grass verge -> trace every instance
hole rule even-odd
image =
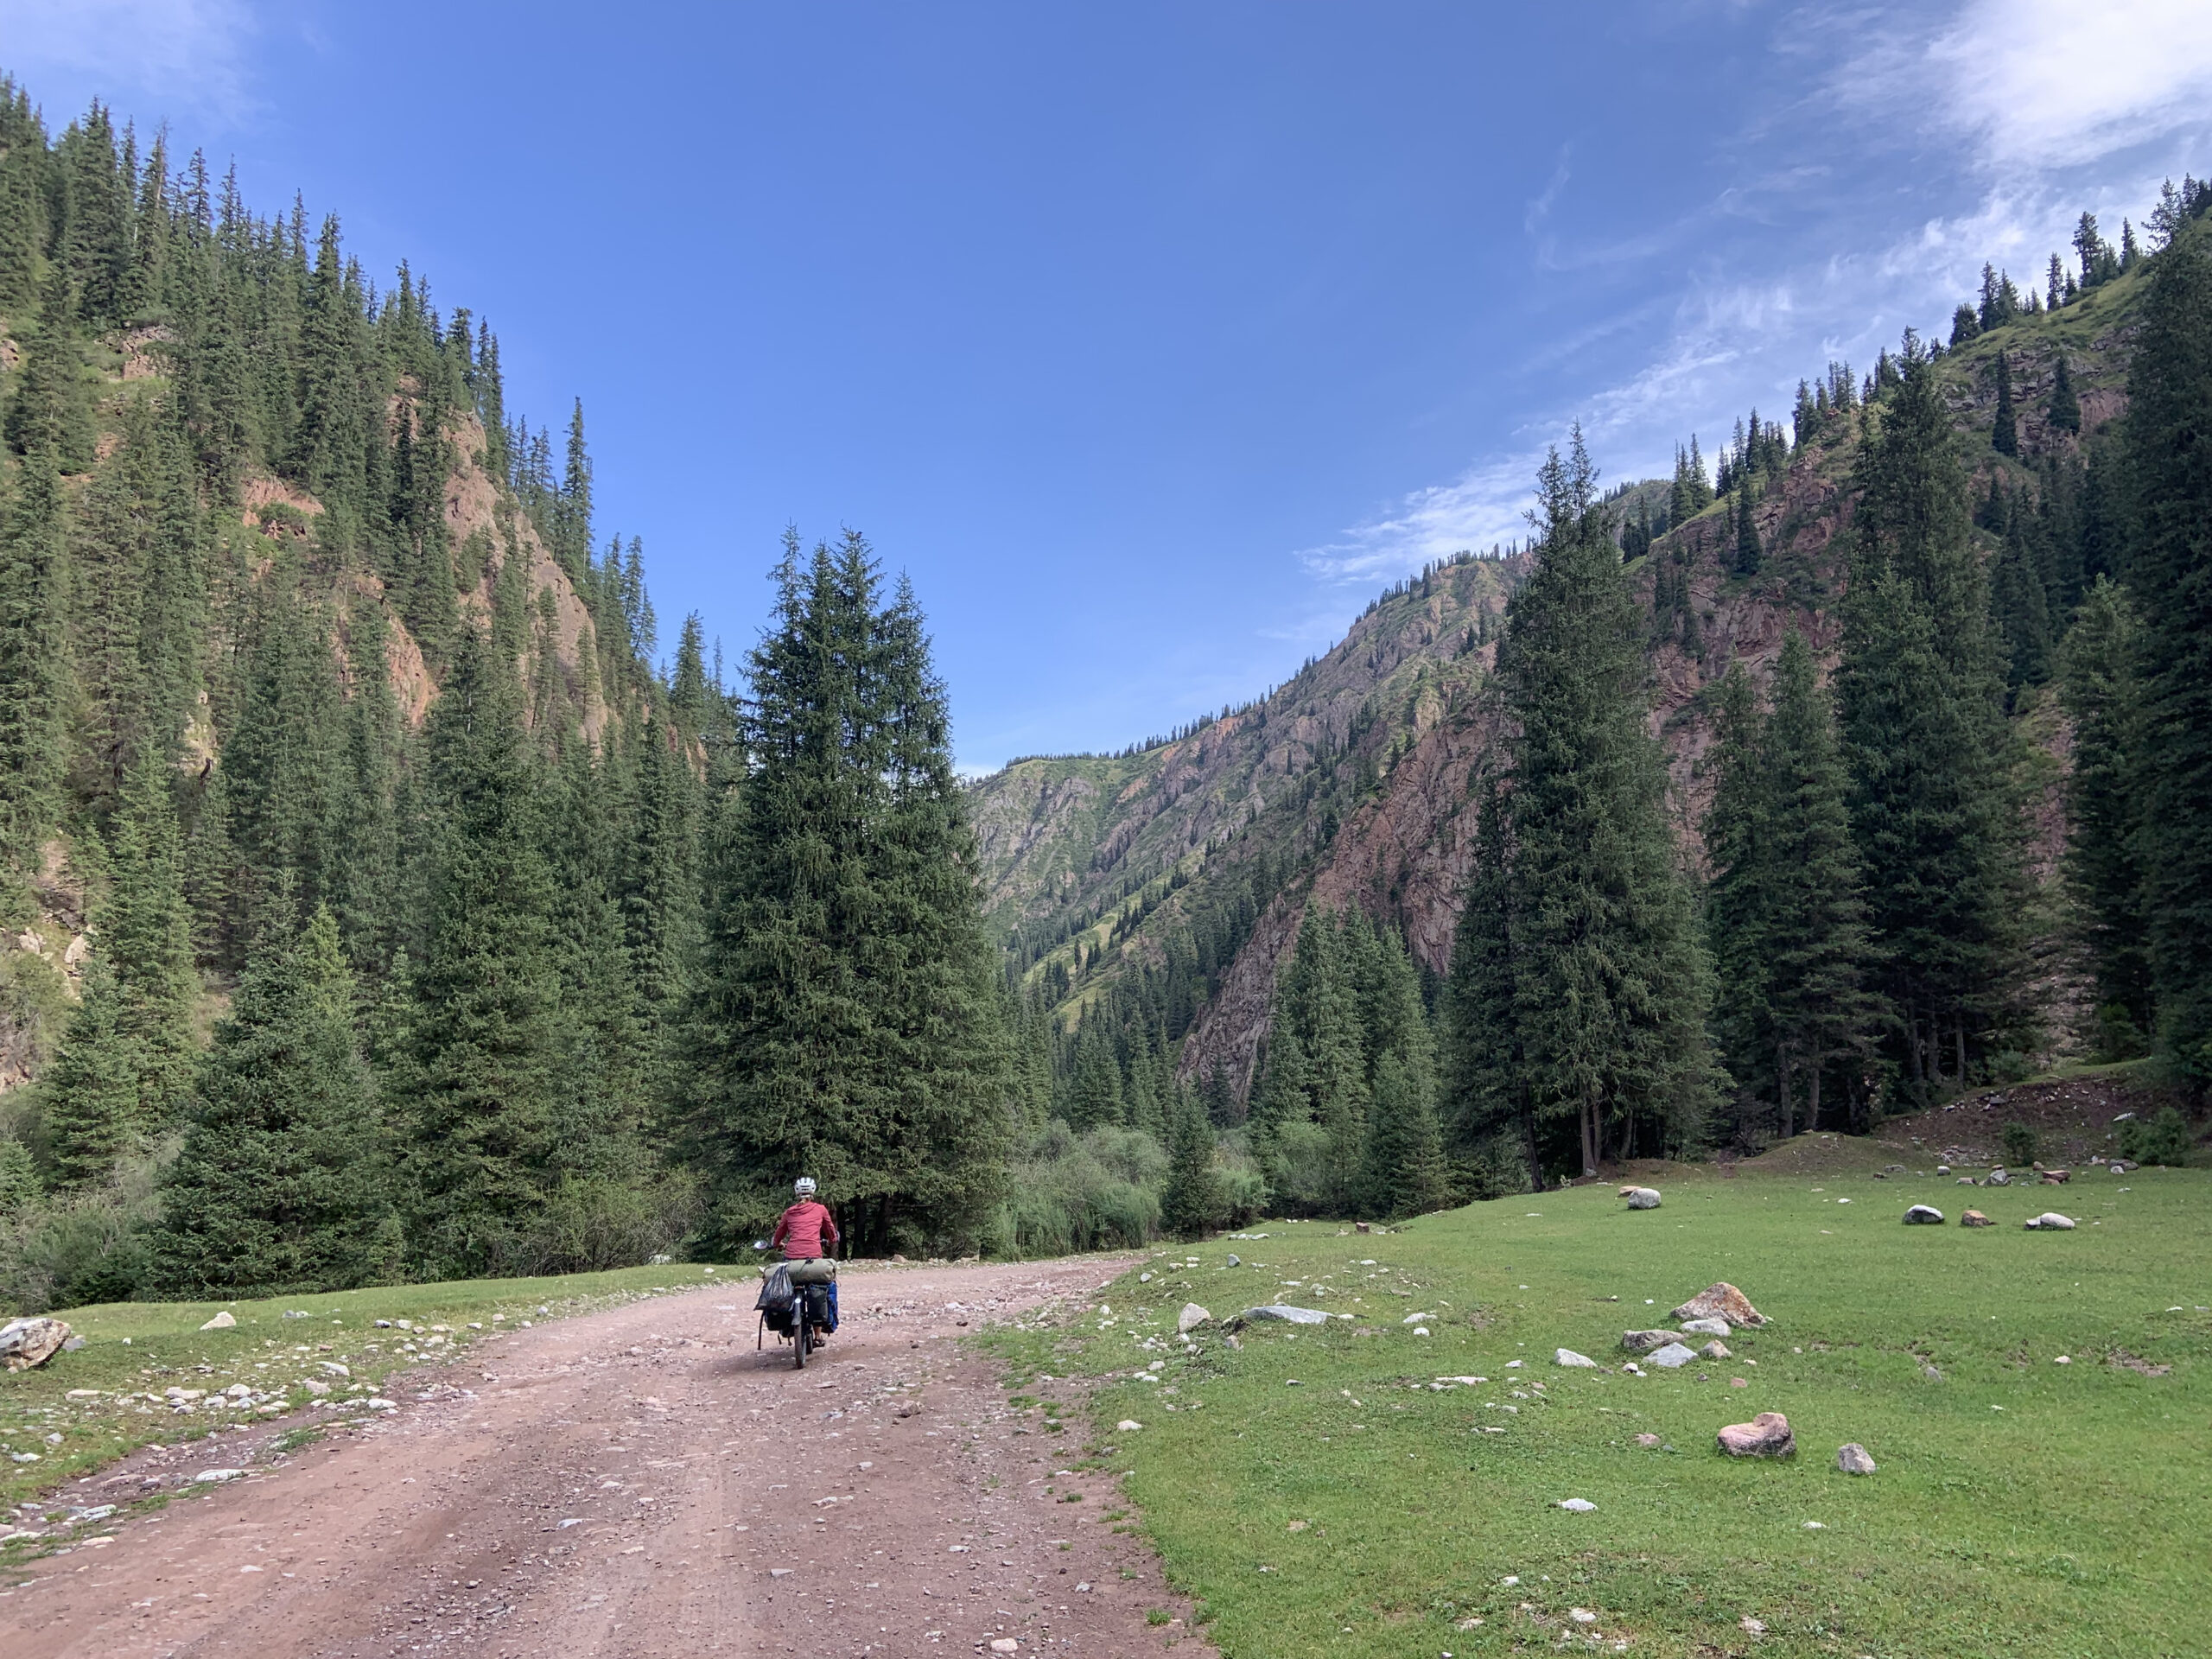
[[[1122,1473],[1143,1527],[1226,1656],[1464,1656],[1547,1649],[1662,1655],[2073,1656],[2202,1652],[2212,1324],[2212,1178],[2193,1170],[2083,1171],[2069,1187],[1958,1188],[1931,1167],[1875,1179],[1885,1152],[1840,1141],[1812,1169],[1670,1170],[1662,1209],[1626,1212],[1606,1186],[1481,1204],[1373,1236],[1320,1223],[1255,1224],[1253,1234],[1160,1254],[1058,1324],[987,1332],[1014,1388],[1071,1426],[1089,1397],[1094,1460]],[[1738,1283],[1775,1323],[1728,1338],[1734,1358],[1638,1377],[1621,1373],[1619,1339],[1716,1280]],[[1232,1349],[1210,1325],[1186,1347],[1174,1325],[1186,1300],[1222,1317],[1279,1300],[1351,1315],[1317,1329],[1253,1325]],[[1735,1462],[1717,1452],[1715,1431],[1766,1409],[1787,1414],[1801,1450],[1790,1462]],[[1902,1226],[1911,1202],[1986,1211],[1992,1228]],[[1854,1479],[1834,1465],[1841,1442],[1866,1446],[1879,1471]],[[2076,1218],[2074,1232],[2026,1232],[2020,1223],[2050,1208]],[[1555,1367],[1561,1345],[1597,1358],[1602,1372]]]

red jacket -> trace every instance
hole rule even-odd
[[[804,1199],[789,1207],[779,1218],[770,1241],[772,1245],[781,1245],[784,1260],[813,1259],[829,1254],[823,1245],[835,1246],[841,1237],[829,1208],[814,1199]]]

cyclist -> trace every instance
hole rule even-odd
[[[840,1236],[830,1211],[816,1198],[817,1184],[812,1178],[802,1177],[795,1184],[795,1202],[783,1212],[769,1241],[772,1249],[780,1247],[783,1260],[788,1262],[826,1258],[840,1242]],[[833,1265],[828,1280],[830,1331],[834,1332],[837,1325],[837,1288]]]

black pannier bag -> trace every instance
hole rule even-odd
[[[778,1264],[766,1269],[755,1306],[769,1327],[781,1336],[790,1336],[795,1325],[797,1293],[791,1283],[787,1264]]]

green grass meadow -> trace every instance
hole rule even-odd
[[[1296,1656],[1465,1656],[1546,1649],[1669,1654],[2145,1656],[2212,1653],[2212,1176],[2188,1170],[2084,1171],[2070,1186],[1968,1190],[1933,1174],[1874,1179],[1883,1152],[1808,1138],[1791,1144],[1795,1169],[1678,1167],[1661,1178],[1662,1208],[1631,1213],[1603,1185],[1485,1203],[1366,1236],[1327,1223],[1255,1224],[1266,1235],[1161,1254],[1065,1326],[992,1332],[1013,1387],[1054,1415],[1075,1404],[1041,1376],[1097,1378],[1096,1461],[1116,1471],[1176,1583],[1198,1599],[1209,1634],[1232,1659]],[[1774,1324],[1728,1338],[1735,1357],[1640,1378],[1619,1373],[1619,1339],[1719,1279],[1739,1285]],[[1276,1300],[1351,1314],[1319,1329],[1255,1324],[1234,1351],[1210,1327],[1186,1352],[1173,1325],[1186,1300],[1222,1318]],[[1765,1409],[1787,1414],[1800,1450],[1789,1462],[1733,1461],[1716,1451],[1715,1431]],[[1970,1201],[1998,1224],[1977,1230],[1902,1225],[1915,1200],[1956,1216]],[[1862,1442],[1879,1471],[1847,1478],[1834,1462],[1842,1442]],[[2074,1232],[2026,1232],[2020,1222],[2053,1208],[2077,1219]],[[1597,1358],[1606,1373],[1555,1367],[1560,1345]],[[2146,1376],[2113,1357],[2172,1369]]]

